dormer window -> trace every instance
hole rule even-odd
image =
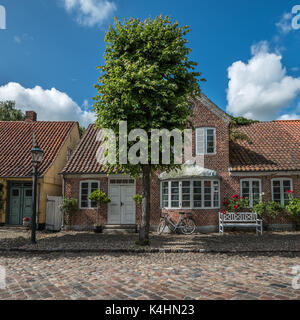
[[[197,128],[196,131],[196,155],[205,155],[216,154],[216,129],[214,128]]]

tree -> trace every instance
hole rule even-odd
[[[189,118],[192,113],[190,98],[196,98],[200,93],[200,87],[197,79],[201,74],[195,71],[196,63],[189,60],[188,56],[191,51],[187,46],[188,41],[184,38],[190,31],[189,26],[179,27],[178,22],[173,23],[170,17],[159,16],[154,19],[148,19],[144,21],[132,18],[123,22],[115,19],[115,27],[110,26],[105,38],[107,44],[105,54],[105,65],[98,67],[101,73],[96,86],[98,94],[95,98],[94,109],[97,115],[96,127],[112,129],[118,139],[119,125],[120,121],[127,121],[127,132],[137,128],[145,130],[149,136],[152,129],[179,129],[183,131],[187,126],[191,125]],[[168,165],[156,164],[151,164],[148,151],[149,164],[121,164],[119,160],[117,164],[106,164],[110,172],[121,172],[136,178],[141,176],[143,185],[142,204],[142,215],[139,240],[141,245],[149,244],[150,210],[150,190],[151,174],[159,170],[170,170],[181,167],[173,162]],[[117,138],[117,150],[125,146],[120,146]],[[127,151],[134,144],[129,142]]]
[[[15,106],[15,102],[13,101],[0,101],[0,121],[24,121],[25,119],[25,117],[21,110],[16,109]]]

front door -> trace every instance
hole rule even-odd
[[[22,192],[22,188],[18,187],[12,187],[10,193],[9,220],[8,224],[9,223],[11,225],[19,225],[20,223],[20,218],[22,203],[21,198]]]
[[[122,225],[132,225],[136,223],[136,216],[135,201],[133,200],[134,194],[135,196],[136,189],[134,184],[123,185],[117,184],[110,184],[110,188],[109,195],[111,202],[109,205],[108,218],[108,224]]]
[[[10,198],[8,216],[8,225],[23,225],[23,218],[27,217],[31,218],[32,214],[32,188],[29,184],[25,184],[19,183],[21,184],[12,184],[10,188],[10,192],[9,194]]]

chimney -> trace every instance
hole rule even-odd
[[[25,120],[27,122],[36,122],[37,120],[37,115],[35,111],[26,111]]]

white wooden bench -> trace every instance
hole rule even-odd
[[[262,236],[263,232],[263,221],[259,219],[256,213],[230,213],[222,214],[224,213],[219,213],[219,233],[222,233],[223,236],[225,227],[246,227],[250,228],[251,227],[256,228],[256,232],[258,233],[259,232]]]

